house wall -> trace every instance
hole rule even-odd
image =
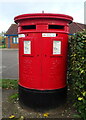
[[[18,44],[16,44],[12,43],[12,38],[15,36],[7,36],[6,39],[6,48],[9,48],[7,47],[10,46],[10,48],[18,48]],[[9,45],[8,40],[8,39],[10,39],[10,44],[9,46],[8,43]],[[16,35],[15,37],[17,37]]]
[[[8,37],[5,38],[6,48],[8,48]]]

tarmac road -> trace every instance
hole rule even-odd
[[[3,49],[2,52],[2,73],[0,70],[1,73],[0,74],[2,74],[2,79],[18,79],[18,50],[16,49]],[[1,70],[1,65],[0,68]]]

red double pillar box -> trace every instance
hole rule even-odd
[[[72,21],[74,19],[70,16],[61,14],[35,13],[37,14],[27,14],[16,16],[14,19],[15,21],[18,25],[19,45],[19,97],[21,102],[28,106],[44,107],[51,106],[58,104],[59,104],[59,101],[62,102],[65,100],[66,96],[67,86],[66,82],[67,70],[67,59],[68,45],[68,41],[69,25]]]

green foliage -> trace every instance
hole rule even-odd
[[[0,45],[0,48],[6,48],[6,44],[2,44],[4,45]]]
[[[0,82],[1,80],[2,82],[2,88],[9,89],[17,89],[18,87],[18,85],[17,80],[6,79],[2,79],[2,80],[0,78]]]
[[[16,93],[12,95],[11,94],[10,99],[17,99],[18,97],[18,93]]]
[[[77,108],[78,112],[79,112],[81,117],[85,120],[86,120],[86,31],[84,30],[81,32],[79,32],[74,35],[70,37],[69,42],[69,59],[68,74],[68,78],[69,84],[71,84],[73,89],[73,93],[75,97],[75,105]]]
[[[2,87],[2,79],[0,79],[0,87]]]

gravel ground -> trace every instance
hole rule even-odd
[[[9,97],[14,94],[17,93],[17,90],[11,89],[3,89],[2,92],[3,93],[2,96],[2,114],[3,118],[9,118],[9,116],[14,115],[16,119],[17,118],[21,118],[19,117],[24,116],[24,118],[43,118],[47,117],[48,118],[74,118],[75,115],[79,113],[76,112],[76,110],[73,105],[73,98],[71,94],[70,93],[69,91],[67,101],[64,105],[59,106],[59,107],[47,110],[35,110],[30,108],[26,109],[21,107],[18,100],[10,100]]]

